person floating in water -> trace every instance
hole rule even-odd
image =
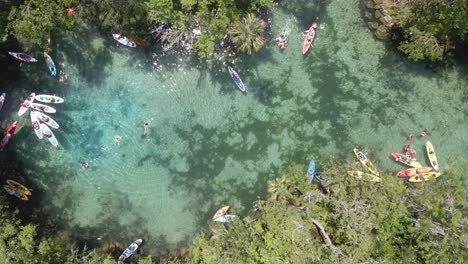
[[[276,42],[278,46],[280,49],[284,49],[286,46],[286,40],[285,36],[281,34],[276,37]]]
[[[89,163],[87,162],[80,162],[80,165],[82,169],[87,169],[89,167]]]
[[[422,137],[426,137],[427,136],[427,132],[425,131],[424,131],[420,133],[421,138]]]
[[[64,71],[62,70],[60,70],[59,75],[59,82],[64,83],[67,81],[68,77]]]
[[[149,133],[149,129],[150,123],[149,121],[145,121],[144,124],[144,134],[146,137]]]
[[[119,145],[121,141],[122,137],[121,139],[121,136],[117,135],[115,136],[114,137],[114,142]]]

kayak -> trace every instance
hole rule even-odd
[[[17,127],[18,121],[16,121],[11,125],[10,125],[6,131],[6,133],[5,135],[0,142],[0,150],[3,150],[6,146],[11,140],[14,134]]]
[[[2,109],[5,99],[6,94],[4,93],[3,92],[0,96],[0,111]]]
[[[354,147],[353,151],[355,155],[359,161],[368,171],[377,176],[379,176],[379,171],[374,167],[373,163],[369,160],[365,154],[359,151],[359,149],[355,148]]]
[[[131,41],[126,37],[120,34],[112,34],[114,39],[121,44],[122,44],[129,47],[135,48],[137,46],[136,43]]]
[[[34,113],[36,112],[32,111],[30,112],[31,124],[32,126],[36,135],[39,139],[42,139],[43,137],[43,133],[41,127],[40,129],[40,124],[39,120],[35,114]]]
[[[307,178],[313,177],[315,174],[315,160],[311,160],[309,164],[309,165],[306,175]]]
[[[303,49],[302,51],[303,55],[306,54],[314,40],[316,33],[316,29],[318,25],[318,24],[315,20],[311,25],[305,38],[303,45]]]
[[[422,167],[422,165],[418,162],[409,158],[405,155],[400,153],[394,152],[390,154],[395,160],[396,161],[397,161],[411,167],[418,168]]]
[[[47,113],[56,113],[56,109],[53,108],[47,105],[37,103],[33,103],[29,106],[33,109],[37,111],[39,111]]]
[[[226,214],[230,207],[231,206],[225,206],[223,207],[218,210],[217,211],[212,218],[214,220]]]
[[[40,124],[40,125],[42,132],[43,130],[44,135],[49,141],[52,145],[56,147],[58,146],[58,142],[55,136],[48,126],[43,123]]]
[[[7,181],[6,181],[9,186],[16,189],[16,191],[22,193],[26,195],[32,195],[31,190],[23,185],[13,180],[8,179]]]
[[[360,179],[368,181],[377,182],[381,182],[381,178],[378,177],[374,175],[369,173],[365,173],[360,171],[356,171],[350,170],[352,171],[347,171],[347,174],[358,179]]]
[[[433,178],[438,178],[440,176],[440,172],[429,172],[428,174],[420,175],[418,175],[410,177],[409,182],[418,183],[425,181],[427,181]]]
[[[232,67],[228,66],[228,70],[232,79],[240,90],[245,93],[246,89],[243,83],[238,74]]]
[[[31,115],[32,114],[40,121],[46,124],[50,127],[56,129],[57,129],[59,128],[59,124],[49,116],[43,113],[34,111],[31,111]]]
[[[28,196],[22,193],[18,193],[15,188],[12,187],[8,185],[4,185],[4,189],[6,190],[8,194],[13,195],[14,195],[20,199],[25,201],[29,200]]]
[[[432,170],[434,168],[430,167],[423,167],[419,168],[411,168],[404,170],[398,172],[397,175],[398,177],[403,178],[417,175],[426,174]]]
[[[16,59],[25,62],[37,62],[37,60],[31,56],[27,54],[23,53],[7,52]]]
[[[225,215],[220,217],[219,217],[214,220],[214,221],[222,223],[225,223],[234,221],[237,216],[235,215]]]
[[[48,67],[51,74],[51,76],[56,76],[56,70],[55,65],[51,57],[45,52],[44,53],[44,57],[46,61],[46,63]]]
[[[430,160],[431,165],[434,169],[434,170],[438,171],[438,164],[437,159],[434,148],[431,142],[429,141],[427,141],[426,144],[426,148],[429,160]]]
[[[40,94],[42,95],[37,95],[35,96],[35,100],[45,103],[63,103],[64,101],[64,99],[60,97],[53,95],[44,95]]]
[[[18,112],[18,116],[20,116],[24,114],[29,108],[30,106],[33,102],[35,97],[35,93],[31,93],[26,100],[22,103]]]
[[[125,260],[135,253],[135,252],[141,244],[143,241],[142,239],[138,239],[130,245],[119,257],[117,263],[119,264],[123,264]]]

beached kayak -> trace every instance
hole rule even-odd
[[[358,179],[364,180],[367,181],[377,182],[381,182],[381,178],[378,177],[374,175],[369,173],[365,173],[360,171],[350,170],[352,171],[347,171],[347,174]]]
[[[53,95],[48,95],[40,94],[42,95],[37,95],[35,96],[35,100],[45,103],[63,103],[64,101],[64,99],[60,97]]]
[[[35,97],[35,93],[31,93],[28,97],[20,106],[20,108],[18,112],[18,116],[20,116],[24,114],[29,108],[33,102]]]
[[[122,44],[129,47],[135,48],[137,46],[136,43],[131,41],[126,37],[120,34],[112,34],[114,39],[121,44]]]
[[[32,111],[30,112],[31,124],[36,135],[39,139],[42,139],[43,137],[43,132],[40,126],[40,124],[39,120],[35,114],[34,113],[36,112]]]
[[[6,94],[4,93],[3,92],[0,96],[0,112],[2,108],[4,103]]]
[[[235,215],[225,215],[220,217],[219,217],[214,220],[216,222],[224,223],[231,222],[235,220],[237,216]]]
[[[390,154],[395,160],[408,166],[416,168],[422,167],[422,165],[418,162],[416,160],[412,160],[412,159],[407,157],[406,155],[399,153],[394,152]]]
[[[4,185],[4,188],[7,193],[11,195],[13,195],[17,197],[22,200],[26,200],[25,201],[29,200],[28,196],[22,193],[19,192],[18,193],[16,189],[8,185]]]
[[[25,62],[29,62],[34,63],[32,62],[37,62],[37,60],[31,56],[27,54],[23,53],[9,52],[8,53],[16,59]]]
[[[434,178],[438,178],[440,176],[440,172],[429,172],[429,173],[422,175],[418,175],[410,177],[409,182],[418,183],[425,181],[426,181],[430,180]]]
[[[53,108],[47,105],[37,103],[33,103],[29,106],[33,109],[37,111],[39,111],[47,113],[56,113],[56,109]]]
[[[42,130],[44,135],[52,145],[56,147],[58,146],[58,142],[54,135],[48,126],[43,123],[41,123],[40,126]]]
[[[13,180],[9,179],[6,181],[8,185],[16,189],[17,192],[20,192],[26,195],[32,195],[31,190],[23,185]]]
[[[51,76],[56,76],[56,70],[55,65],[51,57],[45,52],[44,53],[43,52],[44,56],[44,57],[47,65],[51,74]]]
[[[434,169],[434,170],[438,171],[438,164],[437,159],[434,148],[431,142],[429,141],[427,141],[426,144],[426,148],[429,160],[430,160],[431,165]]]
[[[232,79],[235,83],[238,88],[243,92],[247,91],[243,83],[238,74],[232,67],[228,66],[228,70]]]
[[[17,127],[18,121],[15,121],[14,123],[10,125],[6,131],[6,133],[5,135],[0,142],[0,150],[3,150],[8,144],[11,140],[14,134]]]
[[[363,152],[359,151],[359,149],[355,148],[354,147],[353,151],[356,157],[359,161],[363,167],[365,167],[368,171],[377,176],[379,176],[379,171],[375,168],[373,164],[367,157]]]
[[[138,239],[130,245],[119,257],[117,263],[119,264],[123,264],[125,260],[135,253],[136,251],[143,241],[142,239]]]
[[[426,174],[432,170],[434,168],[430,167],[423,167],[419,168],[411,168],[404,170],[399,171],[397,174],[398,177],[403,178],[414,176],[420,174],[418,175]]]
[[[49,116],[43,113],[34,111],[31,111],[32,114],[35,115],[38,120],[46,124],[50,127],[56,129],[60,128],[59,127],[59,124]]]
[[[303,44],[303,49],[302,51],[303,55],[306,54],[314,40],[316,33],[316,29],[318,25],[318,24],[315,20],[311,25],[308,31]]]
[[[212,218],[214,220],[220,217],[225,215],[229,209],[231,207],[229,206],[225,206],[223,207],[218,210],[217,211]]]

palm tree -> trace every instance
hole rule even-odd
[[[267,25],[260,19],[251,13],[244,18],[233,23],[228,32],[232,41],[238,50],[241,52],[251,53],[259,50],[266,44],[266,40],[263,34]]]

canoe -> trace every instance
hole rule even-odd
[[[379,176],[379,171],[375,168],[373,164],[367,157],[364,153],[360,152],[359,149],[355,148],[354,147],[353,151],[356,157],[359,161],[363,167],[365,167],[368,171],[377,176]]]
[[[136,251],[143,241],[142,239],[138,239],[130,245],[123,253],[119,256],[117,264],[123,264],[125,260],[131,256]]]
[[[356,171],[350,170],[352,171],[347,171],[347,174],[358,179],[362,179],[362,180],[374,182],[381,182],[381,178],[378,177],[374,175],[369,173],[365,173],[360,171]]]
[[[26,195],[32,195],[31,190],[23,185],[13,180],[8,179],[7,181],[6,181],[8,185],[17,190],[17,192],[20,192]]]
[[[48,95],[40,94],[42,95],[37,95],[35,96],[35,100],[45,103],[63,103],[64,101],[64,99],[60,97],[53,95]]]
[[[228,70],[232,79],[239,89],[243,92],[247,91],[246,90],[245,86],[240,78],[238,74],[232,67],[228,66]]]
[[[23,53],[9,52],[8,53],[16,59],[25,62],[37,62],[37,60],[31,56],[27,54]]]
[[[26,200],[25,201],[29,200],[28,196],[22,193],[18,193],[15,188],[12,187],[8,185],[4,185],[4,189],[6,190],[8,194],[13,195],[17,197],[22,200]]]
[[[16,121],[11,125],[10,125],[6,131],[6,133],[5,135],[0,142],[0,150],[3,150],[8,144],[11,140],[14,134],[17,127],[18,121]]]
[[[22,103],[18,112],[18,116],[20,116],[24,114],[29,108],[30,106],[33,102],[35,97],[35,93],[31,93],[26,100]]]
[[[0,96],[0,112],[2,108],[4,103],[6,94],[4,93],[3,92]]]
[[[29,106],[33,109],[37,111],[39,111],[47,113],[56,113],[56,109],[53,108],[47,105],[37,103],[33,103]]]
[[[230,207],[231,206],[225,206],[223,207],[218,210],[217,211],[212,218],[214,220],[226,214]]]
[[[403,178],[404,178],[417,175],[426,174],[432,170],[434,168],[430,167],[423,167],[419,168],[411,168],[399,171],[397,174],[398,177]]]
[[[303,55],[306,54],[314,40],[316,33],[316,29],[318,25],[318,24],[315,20],[311,25],[305,38],[303,45],[303,49],[302,51]]]
[[[426,148],[429,160],[430,160],[431,165],[434,169],[434,170],[438,171],[438,164],[437,159],[434,148],[431,142],[429,141],[427,141],[426,144]]]
[[[395,160],[410,167],[419,168],[423,166],[418,162],[409,158],[405,155],[400,153],[394,152],[390,154]]]
[[[42,129],[41,129],[39,120],[35,114],[34,113],[36,112],[32,111],[30,112],[31,124],[36,135],[39,139],[41,139],[43,138],[43,134]]]
[[[225,223],[234,221],[237,216],[235,215],[226,215],[219,217],[214,220],[216,222]]]
[[[43,123],[41,123],[40,126],[44,134],[44,135],[52,145],[56,147],[58,146],[58,142],[55,136],[48,126]]]
[[[136,43],[131,41],[126,37],[120,34],[112,34],[114,39],[121,44],[130,47],[135,48],[137,46]]]
[[[51,76],[56,76],[56,70],[55,65],[51,57],[45,52],[44,53],[44,57],[46,61],[46,63],[48,67],[51,74]]]
[[[43,113],[34,111],[31,111],[32,114],[40,121],[46,124],[50,127],[56,129],[60,128],[59,127],[59,124],[49,116]]]
[[[440,176],[440,172],[429,172],[429,173],[422,175],[418,175],[410,177],[409,182],[416,183],[420,183],[424,181],[427,181],[434,178],[438,178]]]

